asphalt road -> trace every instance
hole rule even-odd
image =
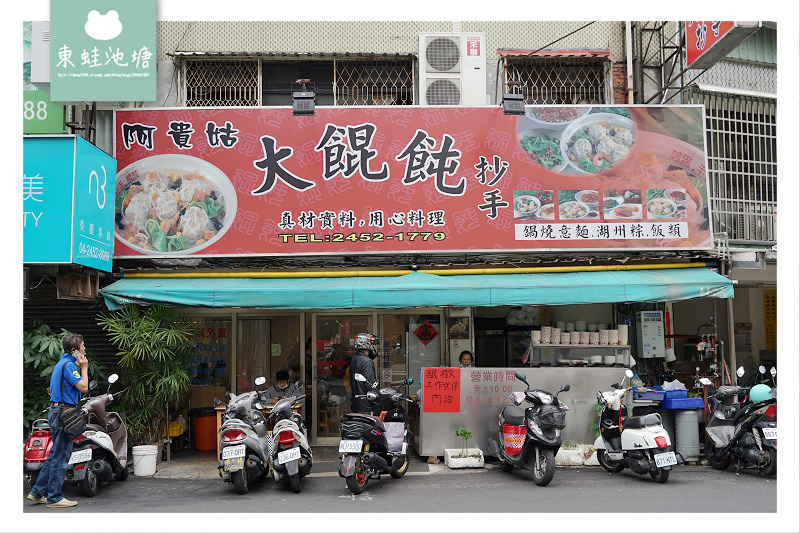
[[[333,471],[317,471],[302,480],[302,493],[294,494],[288,488],[269,479],[254,484],[246,495],[237,495],[232,486],[219,479],[165,479],[131,476],[124,482],[111,481],[93,498],[84,498],[71,483],[64,486],[65,497],[79,501],[75,508],[53,510],[26,500],[27,487],[23,487],[20,505],[25,516],[33,518],[40,514],[124,513],[276,513],[488,513],[500,516],[504,513],[598,513],[611,512],[666,513],[775,513],[777,509],[777,481],[760,476],[756,470],[746,469],[737,475],[732,467],[725,471],[716,471],[706,466],[676,466],[665,484],[658,484],[648,476],[640,476],[627,471],[610,475],[599,467],[559,467],[552,482],[546,487],[538,487],[531,481],[528,471],[515,470],[506,474],[492,463],[480,470],[447,470],[430,474],[425,462],[414,462],[405,478],[396,480],[386,476],[380,481],[371,479],[365,493],[356,496],[349,492],[344,481]]]

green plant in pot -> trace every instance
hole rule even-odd
[[[97,323],[107,332],[109,339],[118,349],[119,362],[127,388],[120,398],[130,439],[135,444],[156,444],[161,440],[166,424],[166,406],[185,397],[191,380],[188,370],[196,328],[193,321],[173,308],[159,305],[144,308],[134,305],[129,305],[119,310],[100,314]]]
[[[462,439],[462,448],[461,452],[460,457],[468,457],[468,440],[473,436],[470,428],[466,427],[460,427],[456,429],[455,435]]]

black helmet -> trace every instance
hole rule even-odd
[[[377,350],[376,345],[378,338],[371,334],[367,333],[361,333],[356,336],[354,343],[354,347],[356,351],[363,350],[367,351],[370,358],[373,359],[377,356]]]

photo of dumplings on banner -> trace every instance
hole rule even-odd
[[[156,100],[156,0],[138,0],[134,2],[124,2],[120,0],[72,0],[50,2],[50,99],[55,102],[111,101],[136,101],[151,102]]]
[[[117,171],[114,257],[330,253],[445,252],[509,250],[708,249],[712,246],[702,105],[609,107],[589,106],[527,107],[524,115],[507,116],[496,106],[455,108],[399,107],[376,109],[318,107],[314,115],[295,117],[291,108],[190,108],[126,109],[115,111]]]

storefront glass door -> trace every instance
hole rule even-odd
[[[315,320],[315,332],[312,350],[316,355],[314,359],[313,379],[315,379],[314,403],[317,407],[314,412],[313,431],[314,439],[339,438],[339,424],[342,414],[349,412],[350,402],[349,363],[354,354],[354,340],[357,335],[364,332],[378,334],[373,329],[373,318],[372,314],[364,315],[336,314],[338,315],[316,315]]]

